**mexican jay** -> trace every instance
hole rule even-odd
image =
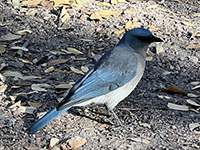
[[[148,29],[140,28],[134,28],[134,29],[127,31],[117,45],[112,49],[106,52],[93,67],[78,80],[70,90],[67,96],[53,109],[32,125],[29,129],[30,133],[34,134],[35,133],[46,125],[51,121],[62,114],[68,110],[72,107],[77,106],[84,106],[92,103],[99,104],[105,104],[109,110],[113,113],[114,117],[119,121],[119,119],[115,113],[114,113],[113,109],[118,103],[126,98],[134,89],[142,77],[144,72],[145,66],[146,53],[148,45],[153,42],[161,42],[162,40],[154,36]]]

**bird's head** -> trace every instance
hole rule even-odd
[[[139,50],[144,49],[146,51],[147,48],[150,43],[155,42],[162,42],[162,40],[161,39],[154,36],[148,29],[140,28],[135,28],[131,30],[130,30],[125,33],[123,39],[122,37],[122,42],[126,41],[129,45],[130,46],[135,50]]]

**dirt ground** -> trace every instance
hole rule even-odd
[[[15,77],[6,77],[5,81],[1,79],[1,85],[7,85],[5,92],[0,93],[0,150],[13,149],[26,150],[47,149],[51,139],[55,138],[59,140],[53,148],[48,148],[56,150],[69,148],[69,140],[78,136],[85,140],[85,144],[77,148],[87,150],[91,149],[136,150],[187,150],[200,149],[200,136],[199,132],[191,131],[189,127],[190,123],[198,123],[200,118],[198,110],[195,106],[196,111],[180,111],[167,108],[167,103],[172,103],[189,106],[186,100],[190,99],[200,104],[199,98],[200,92],[199,88],[193,90],[194,82],[200,83],[200,46],[195,47],[200,41],[200,3],[198,0],[148,1],[130,0],[115,4],[108,7],[97,5],[103,1],[90,0],[84,1],[84,5],[80,7],[70,8],[70,17],[62,26],[59,22],[60,9],[50,10],[42,6],[34,7],[23,7],[20,9],[14,9],[11,0],[0,0],[0,38],[9,33],[14,33],[21,30],[28,29],[32,31],[32,33],[24,35],[18,40],[0,40],[0,45],[4,46],[7,50],[0,55],[1,75],[7,71],[16,71],[26,76],[32,75],[42,77],[24,81]],[[115,109],[115,111],[124,123],[126,128],[115,126],[116,122],[113,118],[102,105],[89,106],[84,108],[84,110],[74,109],[65,113],[34,135],[30,135],[26,130],[34,121],[56,105],[58,98],[63,98],[64,91],[55,91],[54,86],[64,83],[75,82],[81,75],[70,71],[71,66],[80,69],[82,65],[89,68],[94,65],[95,59],[99,57],[106,51],[113,47],[119,40],[123,34],[115,34],[115,31],[124,29],[126,24],[130,20],[146,28],[150,28],[155,35],[163,39],[162,43],[150,45],[150,49],[153,55],[153,59],[147,62],[146,69],[143,77],[136,89],[122,102]],[[42,107],[35,109],[33,114],[29,114],[20,112],[18,107],[9,110],[9,106],[21,100],[21,106],[29,107],[28,102],[44,102]],[[96,12],[104,9],[116,10],[122,9],[121,13],[98,20],[91,19],[89,12]],[[173,85],[180,88],[189,93],[195,94],[197,96],[188,96],[184,94],[172,94],[157,90],[161,88],[167,88]],[[32,90],[30,85],[33,84],[48,84],[52,86],[45,91],[41,92],[26,94]],[[70,48],[69,47],[75,48],[84,54],[79,55],[55,53],[51,53],[51,51]],[[44,65],[50,60],[60,60],[66,60],[66,63],[61,63],[50,65]],[[28,51],[10,49],[14,46],[25,46]],[[53,65],[56,70],[50,72],[44,71]],[[22,92],[13,102],[10,97]],[[33,14],[28,16],[26,12],[33,12]],[[162,48],[164,52],[158,53]],[[131,14],[128,10],[134,10]],[[91,54],[95,54],[94,58]],[[80,144],[80,141],[75,144]]]

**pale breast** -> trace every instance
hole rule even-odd
[[[99,104],[107,104],[105,105],[109,108],[107,109],[113,109],[118,103],[126,98],[135,88],[141,79],[143,75],[145,67],[145,61],[143,57],[141,55],[137,54],[136,53],[138,60],[138,65],[137,72],[135,76],[132,80],[121,87],[115,90],[104,95],[99,96],[87,101],[85,101],[82,103],[77,104],[74,106],[84,106],[92,103]]]

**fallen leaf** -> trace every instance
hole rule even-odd
[[[54,59],[56,60],[51,60],[46,63],[49,65],[56,65],[65,63],[69,60],[65,59]]]
[[[0,55],[4,53],[5,53],[6,50],[4,46],[0,45]]]
[[[35,7],[41,3],[43,1],[41,0],[28,0],[26,1],[22,1],[21,4],[22,6],[31,7]]]
[[[154,32],[159,30],[159,29],[152,25],[149,25],[148,27],[151,32]]]
[[[125,29],[120,29],[122,30],[118,30],[114,31],[114,34],[118,35],[124,33],[125,31]]]
[[[39,108],[40,107],[45,103],[43,102],[30,102],[29,100],[28,104],[33,107]]]
[[[158,44],[156,47],[156,54],[159,54],[165,52],[164,47],[163,49],[162,45]]]
[[[11,48],[11,49],[16,50],[22,50],[27,52],[28,51],[29,51],[26,47],[14,46],[12,47]]]
[[[15,32],[15,34],[20,35],[25,35],[29,33],[32,33],[32,31],[28,29],[24,29],[26,30],[22,30]]]
[[[73,138],[72,138],[68,140],[67,139],[67,144],[68,148],[72,149],[76,149],[84,145],[87,141],[86,139],[78,136],[77,136]]]
[[[196,25],[193,24],[185,21],[182,22],[182,23],[187,26],[195,27]]]
[[[111,4],[117,4],[118,1],[116,0],[111,0]]]
[[[75,48],[67,48],[67,52],[68,54],[72,54],[76,55],[83,54],[83,53]]]
[[[86,66],[81,66],[81,70],[85,73],[86,72],[88,72],[89,68]]]
[[[20,4],[20,0],[12,0],[12,6],[16,9],[20,9],[21,5]]]
[[[172,103],[168,103],[167,107],[168,105],[168,108],[176,110],[187,111],[189,110],[189,106],[183,105],[179,105]]]
[[[0,93],[4,93],[7,88],[7,85],[3,84],[1,85],[0,86]]]
[[[196,95],[192,93],[188,93],[187,96],[193,98],[198,98],[199,96],[200,95]]]
[[[67,7],[63,7],[61,11],[60,18],[60,24],[59,22],[60,25],[66,22],[70,17],[68,12],[67,11]]]
[[[20,81],[14,84],[21,87],[22,86],[28,86],[32,85],[32,82],[24,81]]]
[[[20,58],[18,59],[20,60],[24,63],[29,64],[34,64],[28,60],[27,60]]]
[[[191,44],[186,47],[187,50],[193,49],[196,50],[200,49],[200,43],[196,44]]]
[[[0,72],[0,80],[4,83],[6,79]]]
[[[31,87],[32,90],[35,91],[47,92],[46,88],[50,88],[52,86],[48,84],[43,83],[45,84],[32,84]]]
[[[56,69],[52,66],[48,68],[43,72],[48,73],[52,72]]]
[[[98,6],[103,6],[110,7],[112,5],[106,2],[101,2],[96,5]]]
[[[192,85],[196,85],[200,84],[200,82],[199,81],[195,81],[190,83]]]
[[[186,100],[187,102],[188,103],[195,106],[200,107],[200,104],[199,104],[192,100]]]
[[[187,96],[188,93],[181,89],[176,87],[173,85],[171,87],[167,89],[165,88],[160,88],[161,91],[169,93],[177,94],[181,94]]]
[[[103,10],[98,12],[94,12],[90,17],[90,19],[95,20],[107,19],[109,16],[114,15],[120,14],[122,10],[120,9],[118,10],[114,10],[116,11],[110,10]]]
[[[36,109],[35,107],[29,107],[21,106],[16,110],[22,113],[33,114]]]
[[[147,9],[156,8],[159,6],[157,4],[153,4],[153,5],[148,6]]]
[[[70,67],[71,71],[72,71],[77,74],[83,74],[81,75],[85,74],[80,70],[76,68],[75,68],[72,66]]]
[[[59,139],[57,138],[51,138],[49,146],[51,148],[55,146],[59,141]]]
[[[194,87],[193,86],[192,90],[195,90],[200,88],[200,85],[198,85]]]
[[[19,101],[15,103],[8,107],[10,109],[17,108],[15,107],[20,107],[21,105],[21,101]]]
[[[16,40],[21,38],[21,35],[11,34],[13,33],[9,33],[5,35],[3,35],[0,37],[0,41],[9,41]]]
[[[38,93],[38,91],[32,91],[25,93],[26,92],[17,93],[13,94],[16,96],[21,95],[28,95],[36,93]]]
[[[194,129],[200,127],[200,123],[190,123],[189,126],[190,130],[192,131],[196,130]]]
[[[68,89],[72,87],[72,84],[70,83],[68,84],[60,84],[55,86],[55,89]]]
[[[137,137],[135,138],[130,138],[129,140],[142,143],[147,144],[151,143],[150,142],[150,140],[145,138]]]
[[[3,76],[8,77],[15,77],[19,78],[23,80],[28,80],[33,79],[40,78],[42,77],[36,76],[23,76],[21,73],[13,71],[5,71],[3,74]]]
[[[131,29],[133,25],[132,21],[129,20],[126,24],[125,27],[126,30]]]
[[[56,7],[62,5],[66,5],[70,4],[70,1],[73,2],[74,0],[52,0],[54,3],[54,7]]]

